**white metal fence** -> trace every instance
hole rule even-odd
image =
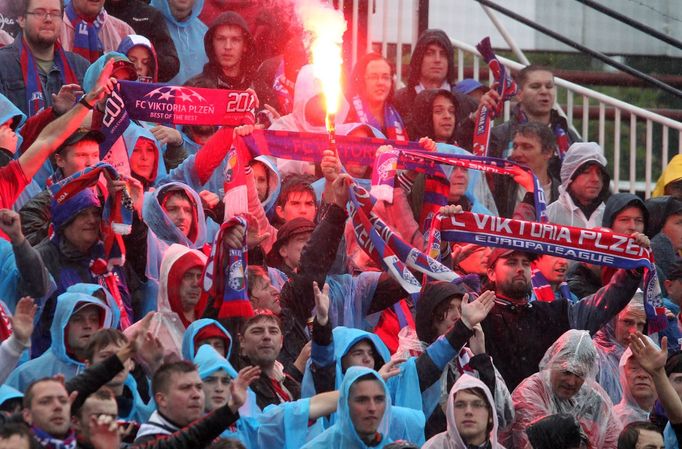
[[[613,184],[619,191],[643,192],[646,197],[650,196],[658,176],[674,154],[682,152],[682,123],[557,77],[557,101],[565,112],[568,122],[585,140],[596,141],[603,147],[612,171]],[[353,43],[353,63],[367,50],[375,49],[394,62],[397,70],[397,83],[401,84],[405,65],[417,39],[417,0],[337,0],[340,9],[346,4],[352,3],[353,19],[351,25]],[[485,66],[474,47],[467,43],[453,40],[458,79],[463,79],[465,66],[473,69],[473,76],[477,79],[481,65]],[[367,10],[368,36],[366,49],[359,48],[356,44],[358,34],[357,19],[362,9]],[[513,70],[518,70],[525,65],[502,57],[501,62]],[[598,108],[598,118],[589,120],[590,107]],[[504,120],[508,120],[510,108],[508,103],[505,108]],[[367,8],[361,8],[360,3],[368,4]],[[513,48],[513,41],[504,36]],[[490,73],[488,83],[493,79]]]

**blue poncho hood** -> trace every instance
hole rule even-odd
[[[231,364],[224,358],[211,346],[206,344],[200,346],[197,351],[194,362],[198,369],[200,377],[203,380],[217,371],[222,370],[226,372],[230,378],[234,379],[237,375],[237,372]]]
[[[25,114],[10,101],[7,97],[0,93],[0,126],[9,120],[12,120],[10,127],[15,133],[24,124],[27,118]],[[21,135],[17,132],[17,144],[16,148],[8,148],[8,150],[13,151],[18,150],[24,140]]]
[[[120,320],[120,311],[115,299],[107,289],[98,284],[84,283],[77,283],[68,287],[66,291],[73,293],[82,293],[97,298],[96,294],[101,291],[105,296],[107,305],[112,313],[111,328],[118,328]]]
[[[0,385],[0,407],[7,401],[13,399],[18,399],[23,398],[24,395],[19,391],[7,385]]]
[[[156,168],[152,171],[152,180],[146,180],[149,184],[154,184],[156,180],[163,178],[167,173],[163,157],[162,151],[160,148],[159,143],[150,130],[131,121],[130,125],[126,129],[123,134],[125,145],[129,159],[131,158],[136,145],[140,139],[145,139],[151,142],[156,152]]]
[[[94,305],[101,309],[103,314],[102,328],[110,328],[112,323],[112,314],[108,306],[104,305],[100,300],[87,294],[66,292],[60,295],[57,299],[57,303],[53,320],[51,326],[51,350],[60,360],[77,364],[81,364],[81,362],[74,359],[67,353],[65,338],[65,333],[68,322],[77,307],[85,303]]]
[[[195,347],[195,340],[200,331],[209,326],[215,326],[224,333],[227,339],[232,343],[232,337],[225,327],[215,320],[207,318],[202,318],[191,323],[187,328],[183,336],[182,347],[182,355],[184,359],[190,361],[194,360],[198,352],[198,348]],[[226,359],[229,359],[231,354],[231,343],[226,348]]]
[[[92,90],[96,83],[107,61],[112,58],[118,61],[120,60],[130,62],[126,55],[121,53],[112,51],[101,56],[89,66],[84,75],[82,88],[85,93],[86,93]]]
[[[347,371],[340,388],[340,395],[338,403],[336,423],[302,448],[307,449],[363,449],[370,448],[360,438],[355,429],[350,414],[349,406],[350,390],[354,383],[361,377],[367,375],[373,376],[382,387],[386,395],[385,410],[377,431],[381,436],[380,442],[371,448],[381,449],[392,441],[388,436],[388,427],[391,415],[391,399],[386,384],[377,372],[368,368],[360,367],[350,367]]]
[[[149,39],[141,35],[134,34],[126,36],[120,43],[117,49],[118,52],[127,56],[130,50],[135,47],[143,47],[150,51],[152,58],[152,72],[151,78],[154,83],[158,82],[158,60],[155,48]]]

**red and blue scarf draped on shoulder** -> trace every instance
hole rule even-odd
[[[17,45],[19,52],[20,64],[25,88],[28,116],[33,116],[45,107],[46,103],[45,95],[39,73],[39,69],[23,35],[17,36]],[[70,66],[65,52],[58,41],[54,46],[54,64],[58,67],[61,74],[61,80],[62,84],[79,84],[78,80]]]
[[[73,6],[73,2],[69,2],[65,7],[65,13],[74,29],[74,35],[73,52],[85,58],[91,63],[95,62],[103,53],[103,45],[98,33],[107,17],[107,13],[103,8],[94,20],[87,20],[78,15]]]
[[[129,312],[130,308],[124,303],[114,268],[116,266],[123,267],[125,260],[125,247],[121,236],[131,233],[133,207],[131,199],[126,191],[119,191],[108,194],[103,210],[102,220],[103,250],[90,264],[91,273],[99,282],[103,286],[107,288],[114,298],[120,311],[120,324],[122,329],[127,328],[132,322]],[[48,187],[53,199],[59,204],[64,204],[72,197],[84,189],[89,188],[97,184],[100,176],[106,173],[110,179],[115,180],[121,179],[118,173],[110,164],[100,162],[95,165],[87,168],[55,183]]]
[[[389,140],[409,141],[402,119],[396,109],[391,105],[387,103],[384,106],[383,127],[379,122],[370,112],[366,103],[358,94],[352,98],[352,106],[358,119],[362,123],[367,124],[377,129],[384,131]]]

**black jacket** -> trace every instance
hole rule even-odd
[[[622,310],[631,300],[641,281],[642,275],[639,270],[618,270],[609,283],[592,296],[586,297],[574,304],[562,299],[551,302],[534,301],[521,305],[512,305],[499,298],[491,311],[482,323],[483,330],[486,336],[486,350],[493,359],[497,368],[511,391],[525,378],[537,372],[539,363],[547,350],[555,340],[566,331],[572,328],[589,330],[592,335]]]
[[[178,73],[180,63],[176,49],[168,30],[164,17],[157,9],[140,0],[106,0],[105,7],[107,12],[129,24],[137,34],[147,37],[152,43],[157,54],[158,74],[158,82],[167,82]]]

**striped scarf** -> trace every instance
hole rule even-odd
[[[20,63],[25,89],[28,112],[28,116],[34,115],[44,108],[46,104],[46,100],[42,84],[39,73],[39,69],[23,35],[17,38],[17,45],[20,56]],[[54,62],[59,69],[61,76],[61,84],[79,84],[78,80],[70,66],[64,50],[57,41],[54,45]]]
[[[73,52],[83,57],[91,63],[95,62],[103,53],[103,45],[99,36],[99,32],[107,17],[106,11],[102,8],[95,20],[87,20],[78,15],[73,6],[73,2],[69,2],[65,8],[65,12],[74,29],[74,37]]]
[[[358,94],[352,98],[352,105],[359,121],[362,123],[367,124],[377,129],[385,129],[385,134],[389,139],[401,141],[408,141],[409,139],[402,120],[396,109],[391,105],[386,103],[384,107],[384,126],[382,127],[376,118],[372,115],[363,99]]]

